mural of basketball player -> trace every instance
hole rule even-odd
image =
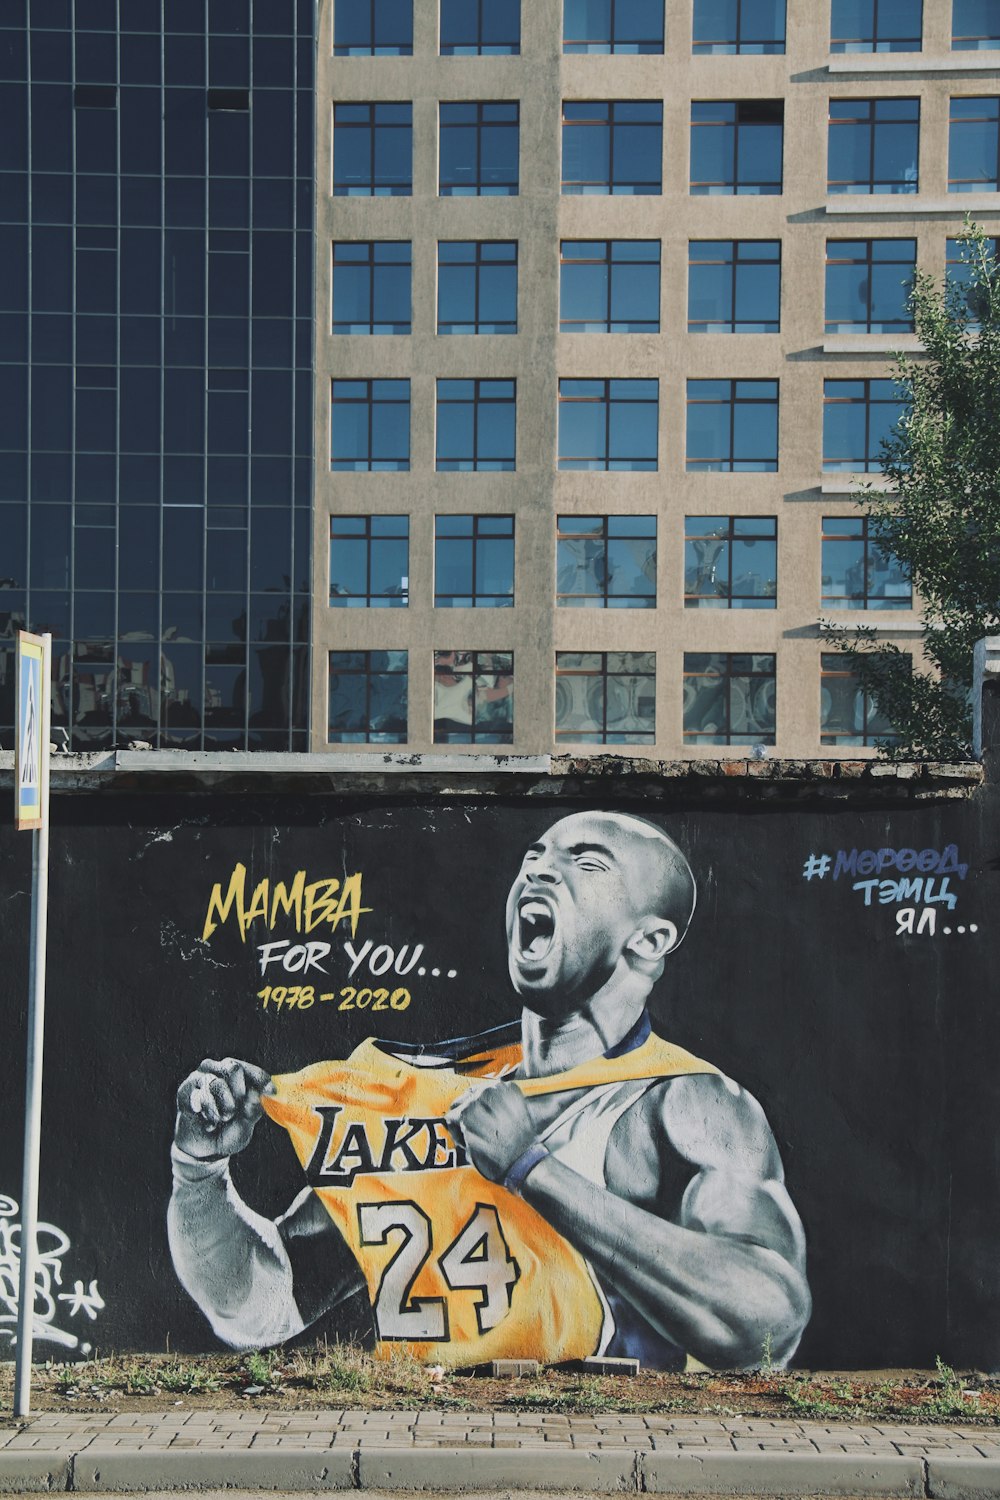
[[[311,1332],[353,1330],[359,1306],[379,1347],[401,1342],[419,1356],[456,1367],[516,1355],[555,1362],[597,1353],[638,1356],[646,1366],[679,1370],[689,1358],[716,1368],[790,1359],[810,1314],[803,1229],[787,1191],[773,1134],[757,1101],[717,1069],[652,1033],[646,999],[687,929],[695,907],[695,879],[679,848],[654,823],[622,813],[580,811],[558,821],[527,850],[508,897],[506,915],[510,978],[524,1006],[521,1021],[477,1036],[428,1047],[366,1040],[349,1057],[276,1078],[244,1060],[206,1060],[179,1087],[168,1228],[176,1273],[221,1340],[236,1348],[274,1345]],[[263,1114],[287,1131],[304,1173],[300,1193],[276,1221],[256,1213],[240,1198],[229,1174],[229,1159],[247,1148]]]

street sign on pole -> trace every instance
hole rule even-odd
[[[14,1409],[17,1416],[29,1414],[37,1260],[38,1189],[41,1122],[48,877],[48,830],[51,649],[51,636],[18,631],[17,644],[15,759],[16,826],[33,830],[24,1148],[21,1207],[21,1231]]]

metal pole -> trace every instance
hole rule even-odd
[[[42,677],[41,823],[32,837],[32,882],[24,1146],[21,1201],[21,1231],[14,1413],[19,1418],[29,1415],[34,1323],[41,1118],[48,889],[50,686],[48,670],[52,638],[45,635],[46,646]]]

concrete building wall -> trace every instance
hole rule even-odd
[[[415,0],[413,57],[332,57],[332,3],[321,5],[318,77],[317,344],[316,367],[317,480],[314,561],[313,746],[327,745],[328,650],[409,650],[408,746],[423,751],[433,744],[433,650],[514,651],[514,751],[537,754],[554,746],[556,651],[656,651],[654,755],[746,754],[746,748],[694,744],[682,734],[684,652],[775,653],[778,755],[836,754],[820,743],[821,569],[821,518],[855,515],[851,476],[822,472],[823,380],[887,376],[893,348],[914,348],[913,338],[863,334],[823,336],[826,240],[914,237],[919,268],[943,275],[946,243],[969,212],[992,230],[1000,213],[1000,194],[947,192],[949,98],[996,93],[995,53],[951,52],[950,6],[927,4],[921,53],[833,55],[829,43],[829,7],[790,3],[784,56],[693,56],[691,0],[668,4],[663,56],[563,56],[560,0],[533,0],[522,7],[521,53],[514,57],[439,57],[436,4]],[[564,196],[560,189],[561,100],[663,100],[663,193],[651,196]],[[559,241],[610,238],[659,240],[662,244],[660,334],[559,335]],[[658,520],[657,609],[572,609],[555,607],[555,517],[559,515],[654,514]],[[559,378],[652,377],[660,380],[658,466],[655,473],[558,472],[556,463]],[[691,100],[784,100],[783,192],[774,196],[691,196],[688,185]],[[772,378],[780,380],[779,463],[777,473],[688,473],[685,452],[685,381],[690,378]],[[688,242],[695,239],[780,239],[782,254],[781,332],[739,335],[687,333]],[[831,195],[827,192],[828,101],[895,97],[920,99],[919,191],[915,194]],[[776,609],[684,609],[683,562],[686,515],[772,516],[779,523]],[[518,335],[437,337],[434,299],[438,239],[517,239],[519,249]],[[437,195],[438,103],[449,99],[520,101],[520,187],[516,197],[442,198]],[[330,242],[408,238],[413,246],[413,332],[407,337],[330,335]],[[413,194],[399,199],[330,196],[332,105],[347,101],[413,100]],[[434,455],[435,379],[485,376],[517,379],[517,467],[514,473],[437,474]],[[449,511],[515,515],[516,565],[514,609],[441,610],[433,607],[434,516]],[[411,381],[411,462],[408,474],[329,474],[330,377],[407,378]],[[411,517],[408,609],[328,609],[329,516],[402,512]],[[843,623],[875,623],[904,648],[919,651],[918,614],[838,613]],[[438,746],[460,756],[473,746]]]

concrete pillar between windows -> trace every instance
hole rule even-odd
[[[975,644],[974,653],[973,714],[973,752],[978,759],[1000,760],[1000,634],[981,639]]]

